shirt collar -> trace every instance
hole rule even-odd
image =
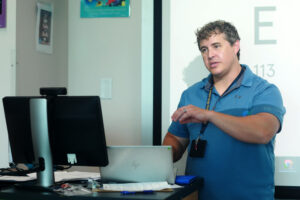
[[[253,81],[252,80],[254,74],[252,72],[248,66],[244,64],[241,64],[241,66],[245,68],[245,70],[243,74],[236,82],[233,87],[236,88],[240,87],[242,85],[248,87],[252,86]],[[203,88],[207,91],[209,91],[210,88],[213,83],[212,82],[212,74],[209,74],[207,78],[204,79],[203,84],[200,85],[201,88],[203,89]]]

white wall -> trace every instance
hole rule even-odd
[[[141,134],[141,87],[142,82],[141,77],[141,54],[142,46],[141,42],[142,38],[141,33],[142,28],[141,21],[141,11],[142,1],[138,0],[130,0],[131,13],[129,18],[80,18],[80,0],[69,0],[69,33],[68,37],[69,49],[68,59],[69,73],[69,83],[68,81],[69,94],[76,95],[100,95],[100,79],[105,78],[112,78],[112,99],[103,99],[101,101],[106,134],[107,144],[112,145],[136,145],[141,144],[142,139]],[[152,98],[151,91],[148,98]]]
[[[141,43],[141,110],[141,125],[142,131],[141,129],[142,143],[144,145],[152,145],[153,143],[153,89],[153,53],[154,55],[153,48],[153,15],[153,0],[143,0],[141,7],[142,16],[141,17],[141,32],[142,36]]]
[[[68,76],[67,72],[68,66],[67,61],[68,51],[67,41],[68,31],[67,4],[68,4],[67,0],[45,0],[41,2],[53,3],[53,54],[47,54],[36,51],[35,35],[37,11],[36,6],[37,0],[17,0],[17,26],[16,47],[17,51],[16,55],[17,59],[16,84],[16,95],[39,95],[39,87],[67,87]]]
[[[52,2],[54,6],[53,49],[53,54],[45,54],[35,51],[36,0],[8,0],[10,10],[14,7],[15,11],[9,10],[9,19],[8,28],[0,30],[0,37],[1,43],[0,50],[6,52],[1,54],[1,69],[5,64],[7,72],[2,72],[0,82],[6,84],[0,84],[2,96],[13,95],[39,95],[39,87],[50,87],[67,86],[69,95],[100,95],[100,78],[112,78],[113,82],[112,93],[114,97],[110,100],[102,100],[103,113],[107,139],[107,144],[126,144],[130,145],[141,144],[152,144],[152,103],[153,93],[152,89],[153,79],[152,61],[153,7],[153,0],[141,0],[131,0],[131,16],[127,18],[105,18],[81,19],[79,13],[80,0],[46,0],[42,2]],[[4,120],[3,110],[1,110],[1,133],[0,137],[1,159],[7,165],[7,135]],[[16,63],[16,73],[11,72],[10,67],[11,63]]]
[[[53,41],[53,54],[44,54],[36,51],[35,46],[36,5],[37,0],[7,0],[7,27],[0,30],[0,58],[1,62],[0,73],[0,94],[1,100],[4,96],[17,95],[39,95],[39,87],[50,87],[67,86],[67,46],[67,0],[45,0],[42,2],[52,2],[54,6]],[[0,108],[0,167],[8,166],[8,139],[2,102]]]
[[[8,140],[4,114],[2,100],[3,97],[9,95],[14,95],[15,91],[14,84],[15,58],[15,53],[16,45],[15,41],[16,33],[16,0],[7,0],[7,24],[6,28],[0,28],[0,59],[1,63],[0,68],[0,96],[1,100],[0,107],[0,167],[8,167]]]

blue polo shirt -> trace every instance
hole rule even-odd
[[[186,175],[196,175],[204,178],[204,186],[200,193],[200,199],[207,200],[215,200],[219,199],[226,200],[256,200],[274,199],[274,144],[275,136],[268,144],[253,144],[240,141],[234,138],[222,131],[210,122],[201,138],[207,140],[206,152],[204,158],[197,158],[188,156],[187,160],[186,171]],[[241,117],[264,112],[270,113],[277,117],[280,123],[280,132],[285,110],[280,92],[276,86],[267,82],[267,81],[252,73],[248,66],[242,65],[245,69],[244,73],[240,77],[221,98],[215,88],[213,88],[211,99],[210,108],[218,112]],[[190,104],[205,109],[206,102],[211,84],[211,74],[208,77],[190,87],[183,92],[178,108]],[[195,139],[200,135],[201,123],[195,123],[181,124],[177,122],[172,122],[168,131],[173,134],[180,137],[189,138],[190,142],[188,149],[190,152],[191,141]]]

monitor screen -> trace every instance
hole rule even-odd
[[[29,101],[30,97],[3,97],[3,103],[8,133],[9,142],[11,147],[12,158],[14,163],[33,163],[34,161],[33,145],[31,135],[30,118],[30,114]]]
[[[108,162],[104,129],[100,100],[98,96],[57,96],[55,97],[42,97],[47,99],[48,122],[50,146],[54,165],[63,165],[98,166],[106,166]],[[3,101],[9,139],[14,163],[34,163],[34,158],[31,133],[29,100],[37,97],[5,97]]]
[[[60,165],[65,165],[70,164],[86,166],[100,166],[107,165],[108,161],[106,149],[106,144],[100,101],[98,96],[59,96],[48,101],[48,111],[50,144],[52,151],[53,163]]]

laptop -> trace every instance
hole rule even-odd
[[[274,176],[276,186],[292,186],[299,187],[300,185],[300,157],[292,156],[276,156],[275,161],[275,178]]]
[[[100,176],[103,181],[130,182],[157,182],[166,181],[170,184],[174,184],[175,180],[175,174],[173,170],[173,165],[172,150],[171,146],[108,146],[107,149],[109,164],[104,167],[100,167]]]

